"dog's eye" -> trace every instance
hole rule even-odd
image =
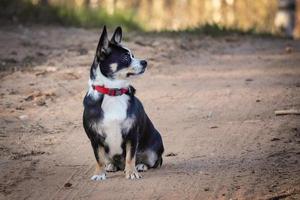
[[[125,54],[121,57],[121,61],[120,59],[122,65],[126,65],[126,66],[130,64],[131,60],[131,59],[129,54]]]

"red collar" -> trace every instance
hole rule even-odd
[[[129,89],[127,88],[107,88],[103,86],[97,85],[92,85],[92,88],[100,93],[109,95],[110,96],[120,96],[124,94],[128,94],[129,93]]]

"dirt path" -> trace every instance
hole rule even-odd
[[[163,136],[166,151],[162,168],[143,173],[143,179],[136,181],[125,180],[123,172],[111,173],[105,182],[89,181],[93,171],[94,160],[91,147],[82,127],[81,119],[83,107],[82,100],[87,88],[88,73],[100,31],[88,31],[83,29],[35,26],[30,28],[18,27],[1,27],[0,32],[0,50],[1,70],[0,101],[0,199],[273,199],[300,199],[300,116],[275,116],[274,111],[278,109],[300,108],[300,42],[269,38],[253,38],[245,36],[228,36],[220,38],[185,36],[170,38],[158,36],[146,37],[130,34],[127,38],[127,45],[134,51],[136,56],[147,58],[150,64],[149,69],[144,76],[134,81],[138,96],[143,102],[146,110]],[[7,67],[21,69],[11,73]]]

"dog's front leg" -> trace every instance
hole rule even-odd
[[[97,145],[95,148],[93,145],[93,148],[96,160],[97,161],[94,175],[90,178],[93,180],[99,181],[104,180],[106,179],[105,162],[105,152],[103,147]]]
[[[124,176],[128,179],[137,179],[141,178],[141,177],[136,169],[135,164],[136,166],[136,145],[132,145],[132,144],[129,140],[126,144],[126,155],[125,172],[126,176]]]

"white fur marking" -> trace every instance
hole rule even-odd
[[[137,165],[136,166],[136,170],[139,172],[144,172],[148,170],[148,169],[147,165],[143,164],[139,164]]]
[[[121,131],[124,129],[127,131],[130,129],[135,119],[127,118],[127,112],[129,96],[127,95],[116,96],[112,96],[104,95],[101,107],[103,111],[104,116],[102,121],[92,125],[95,130],[96,130],[98,134],[103,135],[104,132],[106,136],[105,141],[109,147],[110,151],[108,156],[112,157],[117,154],[122,154],[122,150],[121,145],[123,140]],[[99,98],[100,94],[97,91],[93,90],[92,85],[103,85],[109,88],[124,88],[129,86],[128,82],[124,80],[113,80],[109,79],[102,74],[99,65],[94,72],[95,76],[95,80],[89,80],[89,88],[88,95],[90,95],[95,99]]]
[[[150,150],[149,149],[146,153],[148,158],[148,163],[150,167],[153,167],[154,166],[156,161],[157,161],[157,154],[154,152]]]
[[[98,175],[93,175],[91,178],[91,180],[99,181],[107,179],[106,178],[106,174],[104,173],[102,173]]]
[[[106,135],[106,137],[105,141],[108,145],[110,150],[109,151],[109,155],[112,156],[118,154],[122,154],[122,150],[121,145],[123,140],[121,130],[122,132],[122,123],[127,117],[127,110],[129,97],[127,95],[115,96],[111,97],[106,95],[104,98],[101,106],[104,113],[104,117],[102,122],[101,124],[103,131]]]
[[[110,64],[111,69],[114,73],[117,69],[118,64],[116,63],[111,63],[113,64]]]

